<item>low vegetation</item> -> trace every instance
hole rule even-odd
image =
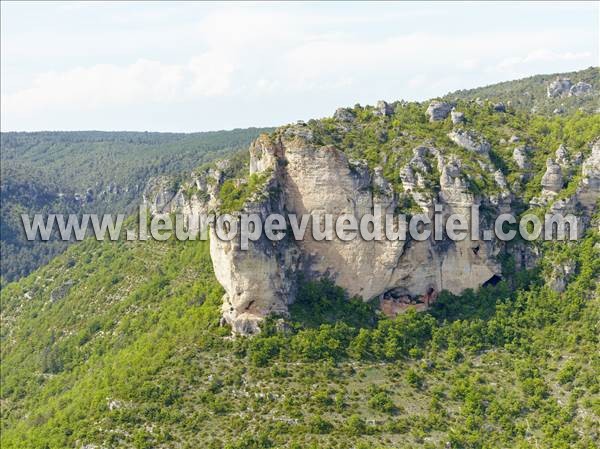
[[[263,128],[235,129],[237,130],[187,134],[173,133],[114,132],[64,132],[4,133],[0,134],[1,158],[1,202],[0,227],[2,256],[0,274],[4,282],[13,280],[48,262],[51,258],[64,251],[68,244],[53,238],[52,243],[26,242],[20,218],[21,213],[37,214],[60,213],[128,213],[138,205],[147,182],[153,175],[180,175],[200,165],[245,149],[260,133],[271,130]]]
[[[283,447],[445,447],[518,447],[587,448],[599,445],[600,390],[597,323],[600,317],[598,233],[577,244],[559,244],[546,250],[549,260],[565,251],[577,258],[577,276],[562,295],[545,287],[539,270],[519,279],[516,292],[504,282],[456,297],[445,293],[428,313],[409,312],[392,319],[380,316],[373,305],[347,299],[344,292],[327,280],[305,282],[286,326],[275,317],[257,338],[230,340],[228,328],[218,327],[221,290],[213,275],[206,242],[103,243],[88,241],[77,244],[36,273],[4,288],[2,310],[2,448],[56,448],[81,446],[151,448],[171,447],[250,448]]]

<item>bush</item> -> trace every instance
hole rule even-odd
[[[351,435],[355,436],[359,436],[365,434],[367,430],[366,422],[358,415],[354,414],[349,417],[346,423],[346,432]]]
[[[389,397],[389,393],[381,391],[376,393],[369,399],[368,404],[370,408],[379,412],[391,414],[396,410],[395,404],[393,402]]]

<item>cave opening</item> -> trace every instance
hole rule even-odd
[[[501,280],[502,282],[502,277],[498,275],[495,274],[485,282],[483,283],[483,287],[489,286],[493,286],[497,285]]]

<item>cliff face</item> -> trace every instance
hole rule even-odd
[[[330,277],[352,296],[359,296],[366,300],[379,297],[384,311],[392,314],[409,307],[424,308],[443,289],[458,293],[467,288],[476,288],[501,272],[494,255],[499,251],[494,242],[464,240],[460,242],[427,240],[423,241],[366,240],[359,238],[344,242],[334,235],[333,240],[316,240],[307,232],[303,240],[297,241],[287,238],[279,242],[271,242],[265,238],[251,243],[248,251],[241,250],[237,241],[225,242],[211,235],[211,253],[217,278],[227,292],[224,299],[223,318],[238,333],[252,333],[258,331],[258,324],[268,313],[285,314],[289,303],[293,300],[299,272],[306,278]],[[352,214],[359,220],[363,216],[380,210],[383,215],[398,213],[398,196],[376,168],[372,173],[365,164],[349,160],[343,152],[331,146],[314,145],[310,136],[302,126],[290,127],[276,142],[262,137],[251,148],[250,170],[255,173],[271,172],[264,189],[277,193],[265,200],[249,201],[243,211],[260,214],[264,219],[270,213],[309,215],[314,219],[325,214]],[[435,149],[429,149],[439,155],[438,160],[442,174],[440,193],[423,207],[423,212],[433,217],[434,203],[443,205],[444,214],[463,213],[468,216],[475,199],[458,180],[460,175],[458,168],[450,163]]]
[[[340,240],[334,232],[331,239],[315,239],[311,232],[305,232],[303,240],[295,240],[288,221],[285,239],[272,242],[263,235],[243,251],[238,238],[228,242],[217,238],[214,226],[210,231],[210,250],[216,277],[225,289],[221,321],[230,325],[234,333],[247,335],[259,332],[261,321],[268,315],[285,316],[295,298],[299,280],[329,277],[352,296],[378,300],[383,314],[395,315],[409,308],[426,309],[443,289],[457,294],[501,278],[500,253],[514,256],[516,270],[534,267],[540,248],[525,242],[508,244],[491,237],[483,238],[483,229],[493,229],[491,218],[507,212],[519,213],[528,207],[544,207],[549,212],[573,213],[578,216],[580,235],[590,223],[595,210],[600,190],[599,140],[590,143],[591,153],[586,157],[562,145],[545,161],[531,138],[524,143],[508,128],[506,137],[490,143],[454,105],[437,102],[434,109],[444,111],[427,125],[436,139],[425,139],[397,130],[393,114],[400,114],[411,105],[399,104],[400,113],[386,103],[380,104],[361,123],[356,114],[365,114],[363,110],[339,109],[331,122],[300,123],[281,128],[271,135],[262,135],[250,146],[248,168],[239,180],[226,179],[227,162],[222,162],[198,175],[177,190],[166,180],[154,180],[145,192],[145,199],[154,214],[178,212],[188,215],[226,209],[260,215],[263,223],[270,214],[311,216],[313,221],[322,222],[324,215],[352,215],[359,221],[365,215],[425,214],[432,219],[436,213],[443,215],[443,223],[452,213],[470,217],[473,206],[480,206],[479,238],[452,242],[448,237],[435,241],[433,233],[427,240],[366,240],[360,237],[347,241]],[[224,207],[225,183],[233,183],[229,191],[243,190],[251,179],[260,180],[259,185],[233,207]],[[354,158],[355,141],[346,139],[354,134],[375,136],[377,152]],[[525,202],[523,184],[536,183],[540,196]],[[337,137],[337,144],[326,142],[320,135],[323,126],[329,126],[324,135]],[[553,281],[561,275],[557,271],[548,282],[559,290],[564,283]],[[567,183],[575,178],[577,184],[570,194],[564,192]],[[478,115],[486,108],[477,102],[471,106]],[[450,120],[450,111],[463,116],[462,120]],[[490,114],[508,114],[490,107]],[[534,170],[537,163],[541,172],[536,179]],[[472,223],[469,219],[467,232],[470,237]]]

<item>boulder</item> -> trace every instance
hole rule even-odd
[[[386,102],[382,100],[379,100],[376,105],[374,112],[375,115],[380,116],[391,116],[393,113],[393,109],[391,105]]]
[[[578,82],[570,88],[569,92],[569,96],[583,96],[591,93],[592,91],[592,85],[588,83],[582,82]]]
[[[558,78],[547,86],[547,94],[548,98],[551,98],[563,96],[569,93],[572,86],[572,83],[570,79],[557,77]]]
[[[439,121],[446,119],[453,107],[450,103],[443,102],[439,101],[432,101],[428,107],[426,113],[428,114],[430,122]]]
[[[548,158],[546,164],[547,168],[545,173],[542,178],[541,182],[542,190],[542,195],[544,196],[548,195],[552,196],[557,194],[562,188],[563,184],[563,180],[561,168],[552,158]]]
[[[457,111],[453,109],[451,112],[451,119],[453,124],[459,124],[464,122],[465,120],[464,113]]]
[[[351,122],[355,121],[356,117],[354,112],[352,109],[348,108],[338,108],[335,112],[333,117],[337,120],[341,121],[342,122]]]
[[[513,159],[517,165],[521,170],[527,170],[531,168],[531,164],[528,160],[527,152],[527,148],[523,146],[517,147],[513,150]]]
[[[563,144],[561,144],[556,151],[555,155],[556,161],[559,165],[563,166],[568,164],[569,160],[568,152],[566,148]]]
[[[487,155],[491,149],[491,145],[482,137],[478,135],[471,131],[457,130],[458,131],[453,131],[448,134],[449,138],[455,143],[459,146],[470,151],[480,154]]]

